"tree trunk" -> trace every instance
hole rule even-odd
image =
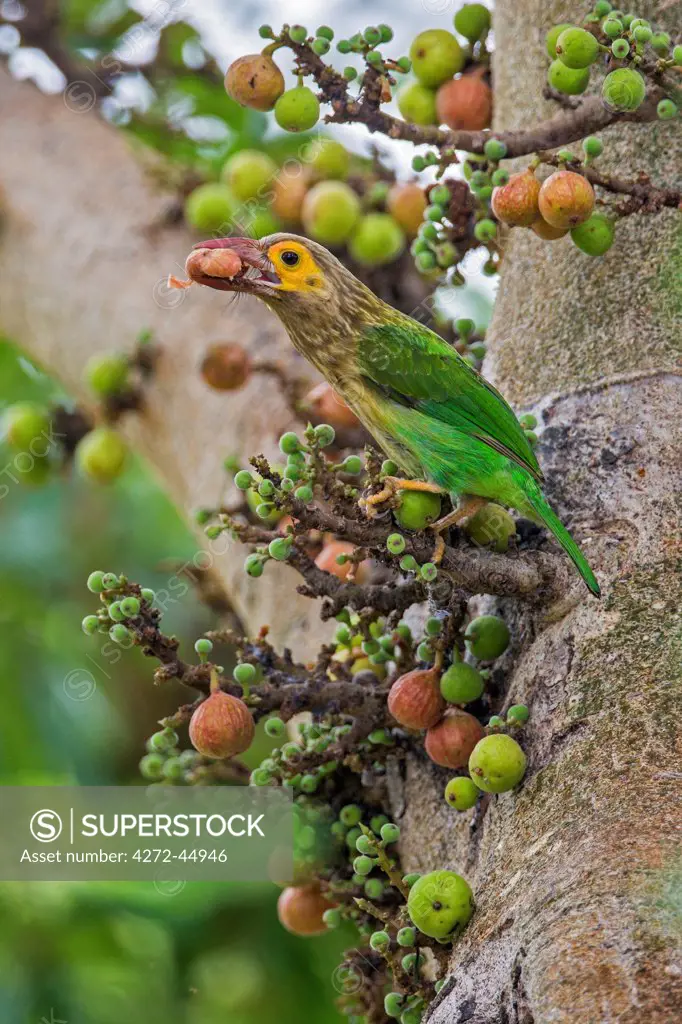
[[[670,1024],[682,1006],[680,823],[679,714],[675,706],[682,679],[680,632],[682,534],[680,528],[682,382],[679,376],[682,238],[677,211],[624,219],[614,249],[597,261],[582,255],[566,240],[543,244],[532,233],[515,229],[509,238],[486,370],[516,406],[540,410],[543,430],[539,452],[551,496],[583,544],[604,585],[604,596],[534,613],[509,601],[502,609],[513,628],[514,646],[492,678],[501,706],[524,701],[533,713],[524,738],[530,769],[519,792],[486,799],[478,811],[456,817],[441,798],[447,775],[416,754],[392,785],[395,812],[403,827],[402,852],[406,871],[448,866],[465,874],[476,894],[478,912],[452,955],[452,975],[428,1017],[432,1024],[472,1021],[476,1024],[589,1024],[599,1022]],[[182,262],[192,240],[183,230],[144,232],[160,211],[120,136],[86,114],[76,115],[0,71],[0,177],[9,210],[0,244],[0,326],[85,401],[80,372],[90,352],[127,346],[142,325],[156,327],[164,351],[146,411],[126,425],[135,443],[154,464],[181,508],[221,501],[227,492],[219,455],[256,451],[290,425],[286,402],[270,378],[256,378],[243,391],[225,398],[206,392],[195,371],[204,342],[237,337],[268,358],[296,359],[273,320],[247,302],[230,307],[218,293],[190,294],[172,311],[155,303],[152,287]],[[545,32],[553,23],[581,18],[584,5],[556,0],[499,0],[495,13],[497,125],[508,129],[544,117]],[[268,566],[268,587],[242,574],[243,551],[236,547],[213,560],[248,628],[270,621],[277,642],[293,642],[300,655],[316,649],[321,635],[314,605],[293,594],[296,578],[286,567]],[[604,167],[630,176],[643,169],[663,185],[679,178],[681,142],[668,127],[620,125],[605,133]],[[682,6],[662,2],[638,5],[640,15],[659,13],[663,28],[681,35]]]
[[[513,625],[514,649],[497,684],[506,690],[505,706],[522,701],[532,709],[524,740],[530,768],[518,793],[492,797],[483,811],[455,819],[441,796],[446,777],[416,757],[408,767],[401,800],[405,807],[403,852],[407,871],[447,866],[464,873],[476,893],[477,913],[453,955],[450,980],[428,1019],[430,1024],[598,1024],[672,1024],[682,1013],[680,806],[682,779],[680,760],[682,497],[682,300],[680,288],[682,232],[679,211],[633,216],[618,224],[616,245],[597,261],[580,254],[567,239],[546,244],[524,229],[510,232],[484,371],[516,406],[535,410],[541,423],[540,462],[548,478],[548,492],[579,537],[604,586],[604,597],[547,615],[504,603],[502,612]],[[580,20],[586,8],[578,2],[498,0],[495,11],[496,127],[518,128],[550,113],[541,97],[547,63],[543,37],[552,24]],[[604,133],[605,152],[599,167],[631,177],[643,169],[659,184],[680,184],[682,135],[654,126],[619,125]],[[676,39],[682,32],[682,3],[637,4],[638,15],[654,17]]]
[[[82,382],[84,364],[94,352],[130,350],[141,327],[153,327],[162,353],[143,413],[126,417],[122,431],[154,466],[174,500],[188,516],[199,506],[214,507],[238,495],[221,461],[234,453],[244,461],[257,452],[275,455],[279,434],[296,426],[280,385],[271,376],[254,375],[242,390],[228,394],[211,391],[198,376],[202,354],[210,342],[238,340],[257,358],[280,361],[286,373],[315,381],[314,372],[290,345],[277,320],[252,298],[237,302],[207,289],[173,292],[164,287],[169,272],[183,276],[184,260],[196,238],[179,226],[162,227],[169,200],[155,193],[122,134],[89,113],[74,113],[58,97],[41,95],[32,85],[16,82],[0,66],[0,207],[6,211],[0,225],[0,331],[22,346],[84,406],[92,408],[92,396]],[[234,542],[228,549],[225,534],[211,543],[202,533],[196,563],[216,570],[240,618],[251,630],[269,622],[274,642],[291,644],[303,658],[318,646],[320,628],[315,603],[295,593],[298,576],[286,566],[270,565],[268,586],[243,573],[244,547]]]

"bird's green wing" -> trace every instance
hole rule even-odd
[[[481,441],[527,470],[539,482],[542,476],[536,457],[515,415],[499,392],[474,370],[441,338],[416,322],[403,325],[394,323],[368,326],[359,336],[357,353],[361,371],[365,377],[394,401],[412,407]]]

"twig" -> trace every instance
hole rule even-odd
[[[569,110],[577,110],[584,101],[582,97],[571,96],[556,89],[548,85],[543,88],[543,98],[556,102],[560,106],[564,109]]]
[[[479,548],[455,548],[447,545],[441,564],[443,571],[452,577],[455,584],[472,593],[484,593],[505,596],[514,595],[528,597],[551,586],[556,580],[562,564],[560,559],[548,553],[536,551],[518,554],[514,557]],[[291,499],[291,514],[306,529],[316,529],[384,554],[386,550],[386,539],[392,531],[391,525],[365,520],[358,520]],[[420,564],[431,560],[434,545],[433,534],[423,532],[406,538],[405,554],[412,554]],[[353,598],[355,608],[362,591],[367,592],[370,587],[360,588],[353,584],[340,584],[349,589],[334,588],[336,597],[343,592],[345,596]]]
[[[473,153],[482,153],[486,142],[492,137],[490,131],[452,131],[430,126],[415,125],[381,111],[374,103],[368,102],[365,90],[357,100],[349,94],[346,80],[321,60],[306,43],[294,43],[287,35],[281,41],[295,52],[298,64],[304,72],[311,74],[320,88],[322,99],[331,104],[334,113],[326,117],[327,123],[364,123],[370,132],[381,132],[390,138],[409,141],[416,145],[426,144],[440,149],[461,150]],[[624,121],[647,122],[657,120],[656,106],[661,89],[654,89],[653,93],[636,112],[620,113],[608,110],[599,96],[588,96],[577,108],[565,110],[553,117],[525,130],[495,132],[495,137],[506,144],[508,157],[518,157],[542,150],[558,148]],[[369,68],[366,74],[377,73],[373,68]]]

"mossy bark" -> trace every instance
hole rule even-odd
[[[618,224],[616,245],[597,261],[581,254],[567,239],[547,244],[521,228],[509,233],[485,371],[518,408],[535,409],[541,422],[540,461],[548,477],[548,492],[582,543],[605,589],[601,602],[575,592],[579,603],[535,614],[506,604],[501,610],[514,627],[514,648],[493,678],[502,706],[524,701],[533,713],[522,740],[530,762],[520,791],[486,799],[479,810],[455,817],[440,796],[447,776],[416,757],[408,766],[398,804],[404,807],[403,853],[408,870],[448,866],[466,875],[476,892],[477,914],[453,952],[450,980],[427,1019],[432,1024],[451,1022],[542,1024],[672,1024],[682,1008],[682,869],[680,700],[682,696],[682,526],[682,366],[682,223],[679,212],[633,216]],[[495,11],[496,127],[516,128],[550,112],[541,95],[547,63],[543,36],[554,23],[581,20],[585,5],[554,0],[498,0]],[[682,168],[682,131],[659,126],[620,125],[604,133],[605,152],[598,166],[630,176],[645,170],[655,182],[679,185]],[[638,14],[654,18],[677,39],[682,33],[682,4],[638,4]]]

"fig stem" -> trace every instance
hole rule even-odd
[[[395,868],[383,845],[376,842],[376,838],[371,830],[361,822],[360,827],[364,835],[375,843],[376,854],[380,868],[388,878],[392,886],[398,890],[406,901],[409,894],[409,888],[403,880],[402,876]]]
[[[275,41],[267,45],[261,52],[262,55],[271,57],[273,53],[274,53],[279,49],[287,45],[281,40],[275,40]]]
[[[376,919],[386,923],[390,923],[392,919],[390,911],[378,907],[373,903],[365,898],[355,897],[354,901],[360,909],[370,914]]]

